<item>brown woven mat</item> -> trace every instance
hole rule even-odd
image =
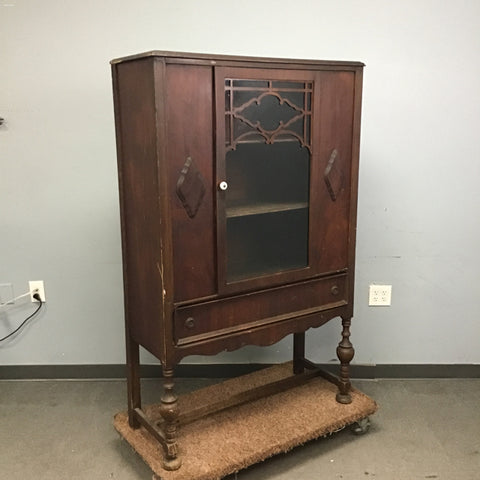
[[[277,394],[223,411],[180,427],[178,441],[183,463],[178,471],[165,471],[162,467],[162,449],[143,428],[134,431],[129,427],[126,412],[118,413],[114,419],[114,426],[151,468],[156,475],[163,480],[217,480],[276,454],[285,452],[308,441],[331,433],[372,414],[377,410],[376,402],[354,388],[352,392],[352,403],[348,405],[338,404],[335,399],[337,387],[322,378],[318,377],[305,384]],[[279,365],[213,385],[180,397],[180,408],[190,405],[199,406],[244,390],[290,376],[292,369],[291,363]],[[157,404],[145,408],[149,418],[160,419]]]

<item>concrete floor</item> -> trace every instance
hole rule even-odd
[[[354,381],[355,386],[374,398],[380,404],[380,410],[371,419],[371,429],[365,436],[354,436],[347,429],[327,438],[314,441],[287,454],[275,457],[232,476],[227,480],[304,480],[343,479],[408,480],[421,479],[480,480],[480,379],[444,380],[398,380]],[[125,408],[126,388],[124,381],[0,381],[0,478],[12,480],[102,479],[133,480],[151,479],[151,472],[112,428],[112,415]],[[144,385],[144,401],[156,401],[160,387],[159,380],[145,380]],[[178,379],[179,391],[185,391],[213,381]]]

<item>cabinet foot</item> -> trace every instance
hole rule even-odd
[[[167,458],[164,460],[162,465],[165,470],[170,471],[178,470],[181,467],[182,463],[181,458],[177,457],[175,458],[169,459]]]
[[[129,413],[128,417],[128,421],[130,428],[135,429],[136,429],[140,428],[141,424],[135,418],[133,413]]]
[[[345,404],[350,404],[352,401],[351,395],[347,393],[345,394],[339,392],[339,393],[336,394],[336,400],[338,403]]]

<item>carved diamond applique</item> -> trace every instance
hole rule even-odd
[[[197,168],[192,158],[188,157],[182,169],[176,185],[176,193],[188,215],[190,218],[194,218],[201,204],[206,191],[203,178],[200,172]]]

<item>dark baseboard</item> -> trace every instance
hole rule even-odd
[[[407,379],[424,378],[480,378],[480,364],[390,364],[362,365],[352,364],[351,369],[351,378],[356,379],[376,379],[383,378],[388,379],[403,378]],[[126,372],[126,365],[111,364],[107,365],[22,365],[0,366],[0,379],[8,380],[73,379],[116,379],[125,378]],[[175,370],[175,376],[180,377],[207,378],[229,378],[249,373],[271,365],[269,364],[179,364]],[[162,374],[160,365],[142,365],[141,374],[143,378],[160,378]],[[319,367],[338,375],[339,366],[332,364],[319,364]]]

